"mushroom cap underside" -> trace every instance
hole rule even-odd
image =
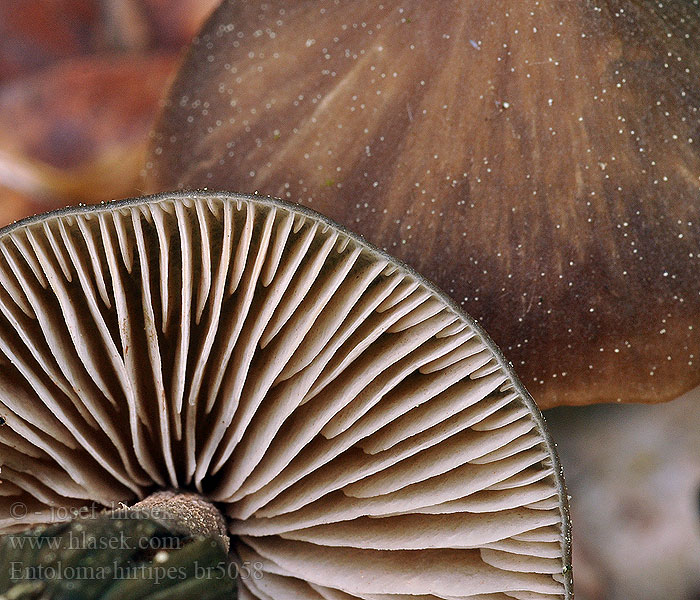
[[[138,501],[156,489],[193,489],[224,507],[237,559],[261,563],[263,578],[241,580],[242,598],[448,598],[521,599],[570,597],[571,585],[567,503],[556,455],[536,406],[485,332],[434,286],[407,267],[309,209],[270,199],[221,193],[185,193],[65,210],[21,222],[0,231],[0,416],[6,421],[0,428],[0,526],[5,531],[56,520],[70,508]]]

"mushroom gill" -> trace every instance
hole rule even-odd
[[[295,2],[224,2],[195,40],[156,126],[148,167],[148,190],[210,187],[272,194],[308,205],[365,236],[433,280],[481,322],[511,359],[541,407],[596,402],[669,400],[700,384],[700,294],[698,215],[700,192],[700,8],[697,1],[613,0],[444,0],[436,3],[419,0],[307,0]]]
[[[23,221],[0,232],[0,456],[0,527],[5,532],[52,521],[67,508],[137,502],[157,490],[197,491],[226,514],[235,560],[261,563],[263,577],[240,580],[240,598],[370,599],[419,598],[549,599],[571,597],[568,506],[556,455],[537,408],[487,335],[446,296],[408,268],[312,211],[268,198],[189,192],[65,210]]]

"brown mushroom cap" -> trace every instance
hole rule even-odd
[[[700,51],[700,9],[697,2],[583,2],[520,0],[511,2],[388,0],[381,3],[359,0],[276,2],[224,2],[197,38],[171,92],[152,145],[148,174],[149,190],[205,187],[257,191],[305,203],[360,233],[425,274],[478,318],[513,362],[542,407],[565,403],[668,400],[700,383],[700,255],[698,251],[700,208]]]
[[[0,232],[0,414],[5,422],[0,428],[0,526],[3,530],[60,519],[62,508],[140,500],[154,489],[193,489],[225,508],[238,559],[262,563],[263,579],[242,579],[244,598],[394,598],[419,597],[554,598],[571,597],[567,503],[556,456],[536,406],[485,333],[451,301],[414,272],[310,210],[268,199],[220,194],[175,194],[58,212],[25,221]]]

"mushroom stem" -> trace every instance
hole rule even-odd
[[[223,515],[215,506],[196,493],[171,490],[172,491],[158,491],[130,507],[130,510],[138,510],[146,512],[153,518],[162,521],[168,521],[170,525],[178,529],[182,529],[184,533],[194,536],[219,536],[227,551],[229,550],[230,544]]]
[[[223,517],[215,507],[196,494],[173,491],[158,492],[129,508],[123,507],[94,515],[90,518],[85,516],[0,537],[0,599],[12,598],[16,600],[71,598],[83,600],[119,600],[125,598],[200,598],[210,600],[222,600],[237,597],[237,583],[230,570],[231,562],[224,547],[229,546]]]

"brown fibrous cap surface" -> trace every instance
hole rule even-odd
[[[697,316],[700,311],[698,255],[698,213],[700,185],[698,2],[571,2],[567,1],[469,2],[277,2],[225,2],[198,36],[172,90],[154,137],[147,169],[149,190],[208,187],[270,194],[306,204],[357,231],[428,276],[478,318],[510,359],[541,407],[608,401],[654,402],[671,399],[700,383]]]

